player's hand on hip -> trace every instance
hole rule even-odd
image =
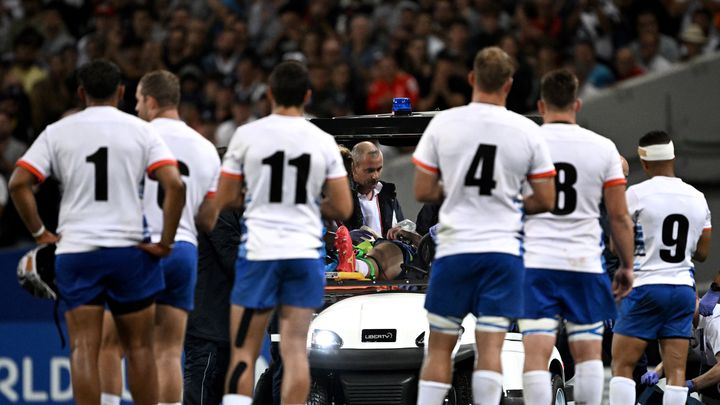
[[[699,303],[699,314],[703,316],[707,316],[712,315],[715,307],[720,299],[720,291],[708,290],[701,299]]]
[[[45,230],[41,235],[36,238],[35,239],[36,243],[39,244],[54,244],[58,242],[60,238],[59,237],[59,236],[47,230]]]
[[[632,289],[633,281],[634,280],[633,269],[629,267],[620,267],[615,274],[612,284],[613,293],[616,299],[620,299],[628,295]]]
[[[160,258],[168,256],[172,252],[172,247],[170,246],[159,243],[141,243],[138,247],[142,250],[152,255]]]

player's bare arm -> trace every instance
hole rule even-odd
[[[12,199],[22,220],[35,239],[37,243],[44,244],[50,244],[58,241],[58,236],[46,230],[38,213],[36,201],[33,191],[33,186],[37,183],[37,178],[29,171],[22,167],[17,167],[14,171],[8,185],[9,191]]]
[[[697,243],[695,251],[692,258],[695,261],[700,262],[704,262],[707,258],[710,252],[711,238],[711,229],[707,228],[709,229],[704,229]],[[716,278],[716,282],[720,278],[720,274]]]
[[[352,215],[353,209],[353,202],[347,177],[340,177],[342,178],[329,179],[325,181],[323,192],[324,197],[321,203],[320,209],[323,217],[327,219],[344,221]]]
[[[163,204],[163,228],[160,242],[156,244],[144,244],[140,246],[149,253],[161,257],[167,256],[170,252],[174,243],[175,236],[185,202],[185,187],[181,179],[179,171],[174,165],[167,165],[157,168],[151,175],[156,178],[165,191],[165,196]]]
[[[524,198],[523,202],[525,213],[529,215],[551,211],[555,207],[556,199],[556,193],[554,177],[546,177],[529,181],[533,191],[533,194]]]
[[[627,204],[624,185],[615,185],[604,189],[604,199],[606,206],[612,235],[613,245],[616,252],[621,261],[621,265],[617,271],[613,283],[613,292],[617,298],[623,297],[629,293],[632,288],[633,276],[633,249],[634,245],[633,236],[633,224],[628,212]]]
[[[195,222],[197,229],[203,232],[211,232],[215,226],[220,211],[217,204],[217,199],[213,196],[206,196],[201,204],[195,217]]]
[[[244,195],[242,183],[242,176],[230,175],[226,173],[222,173],[219,181],[217,194],[215,198],[217,207],[220,210],[227,208],[240,209],[244,207]]]
[[[442,203],[443,197],[443,187],[438,173],[433,173],[421,168],[417,168],[415,177],[414,188],[416,200],[423,203],[429,203],[438,204]]]

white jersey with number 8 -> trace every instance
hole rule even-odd
[[[526,220],[525,231],[525,264],[527,268],[533,268],[598,273],[604,273],[601,260],[602,248],[602,232],[599,221],[600,215],[600,206],[605,188],[616,186],[621,187],[626,184],[618,151],[612,141],[580,126],[562,123],[551,123],[541,126],[541,134],[547,142],[557,172],[556,183],[557,200],[555,208],[552,212],[529,216]]]
[[[526,180],[553,176],[555,172],[545,141],[538,134],[538,126],[530,120],[501,106],[481,103],[472,103],[466,106],[449,109],[435,116],[426,129],[413,156],[413,161],[420,169],[430,172],[439,173],[442,179],[445,198],[440,210],[437,257],[467,253],[497,252],[519,255],[522,225],[522,202],[519,195]]]
[[[185,185],[186,199],[175,240],[188,242],[197,245],[197,232],[194,219],[200,206],[206,197],[213,197],[216,191],[220,168],[220,160],[214,145],[180,120],[159,118],[152,121],[151,125],[157,130],[177,159],[178,167]],[[160,242],[163,220],[162,206],[164,195],[157,181],[147,176],[144,191],[144,207],[153,242]]]
[[[82,111],[65,118],[47,127],[17,164],[33,173],[40,182],[51,175],[61,183],[62,191],[58,230],[60,240],[57,246],[57,254],[89,251],[102,247],[129,247],[141,242],[143,234],[143,214],[141,198],[141,186],[146,170],[149,174],[162,165],[177,164],[168,147],[149,123],[111,107],[89,107]]]
[[[302,117],[293,117],[274,114],[238,128],[231,141],[223,161],[222,175],[245,180],[246,185],[244,218],[247,234],[241,247],[241,254],[246,251],[248,260],[269,260],[315,258],[321,257],[319,250],[322,246],[322,224],[320,214],[320,197],[325,180],[346,176],[339,150],[333,138]]]

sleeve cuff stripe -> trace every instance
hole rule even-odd
[[[147,168],[147,172],[150,174],[159,168],[163,166],[165,166],[172,165],[177,167],[178,165],[177,161],[168,159],[166,160],[161,160],[153,163]]]
[[[713,228],[710,226],[708,227],[703,228],[703,230],[710,230]]]
[[[528,175],[527,178],[530,180],[552,177],[556,176],[556,172],[554,169],[549,171],[533,174]]]
[[[420,168],[431,173],[435,173],[435,174],[439,173],[439,169],[421,161],[413,156],[412,160],[413,164],[414,164]]]
[[[345,177],[347,177],[347,174],[342,174],[344,175],[328,176],[327,175],[326,180],[332,180],[339,179]]]
[[[243,179],[243,175],[241,174],[237,174],[224,171],[222,171],[221,174],[222,178],[223,177],[231,178],[237,180],[241,180]]]
[[[206,193],[205,198],[214,198],[216,196],[216,192],[214,191],[210,191]]]
[[[627,185],[627,180],[623,178],[619,179],[615,179],[607,181],[603,184],[603,189],[615,186],[623,185]]]
[[[42,173],[41,171],[40,171],[31,164],[28,162],[23,160],[19,160],[15,163],[17,167],[21,167],[27,170],[33,175],[34,175],[41,184],[46,178]]]

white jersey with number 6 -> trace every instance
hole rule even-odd
[[[450,109],[437,114],[428,125],[413,156],[414,163],[422,170],[441,174],[445,198],[440,210],[437,257],[467,253],[497,252],[519,255],[522,224],[522,202],[520,198],[521,189],[526,180],[554,176],[555,172],[545,141],[539,136],[537,125],[530,120],[501,106],[481,103],[472,103],[465,106]]]
[[[551,212],[528,216],[525,225],[525,249],[524,260],[527,268],[562,270],[592,273],[604,273],[601,257],[603,247],[602,242],[602,232],[599,221],[600,215],[600,205],[605,187],[622,186],[626,184],[618,151],[614,143],[608,139],[577,125],[562,123],[549,123],[541,126],[540,132],[547,143],[557,172],[556,183],[557,200],[555,209]]]
[[[677,177],[654,176],[650,179],[631,187],[627,191],[628,208],[635,225],[635,257],[634,264],[635,276],[634,287],[650,284],[694,285],[694,269],[692,258],[703,230],[711,228],[711,214],[706,200],[703,194]]]
[[[17,164],[33,173],[40,182],[51,175],[61,183],[62,191],[58,230],[60,240],[57,247],[57,254],[84,252],[103,247],[129,247],[141,242],[143,234],[143,213],[140,195],[142,182],[146,171],[150,173],[163,165],[176,164],[174,157],[163,140],[149,123],[111,107],[89,107],[82,111],[65,118],[47,127]]]
[[[326,180],[347,176],[337,145],[332,137],[302,117],[293,117],[274,114],[238,128],[231,141],[223,161],[222,175],[245,180],[246,186],[244,220],[248,234],[241,247],[241,254],[246,250],[248,260],[272,260],[320,257],[322,226],[320,214],[320,200],[322,188]]]
[[[177,241],[184,241],[197,245],[197,231],[194,218],[200,206],[206,197],[212,198],[216,191],[220,168],[220,159],[214,146],[204,137],[180,120],[163,118],[151,120],[151,125],[155,128],[164,140],[178,161],[178,167],[185,185],[186,197],[185,203],[175,239]],[[151,231],[151,238],[153,242],[160,242],[163,223],[163,217],[162,206],[164,194],[160,189],[159,183],[148,176],[145,181],[144,196],[144,208],[147,221]]]

